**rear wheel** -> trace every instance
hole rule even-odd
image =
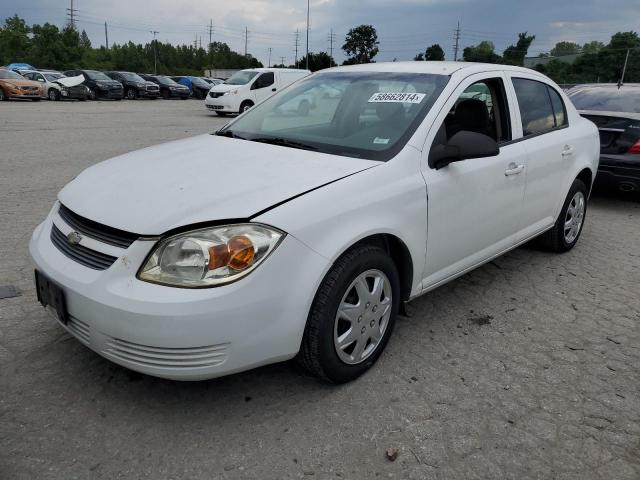
[[[354,248],[339,258],[324,279],[317,292],[312,305],[297,359],[302,366],[316,376],[335,383],[343,383],[355,379],[371,367],[381,355],[392,332],[399,306],[399,276],[395,265],[385,251],[378,247],[367,245],[362,245]]]
[[[48,92],[48,99],[52,101],[56,101],[60,100],[60,94],[56,89],[52,88],[50,88]]]
[[[97,99],[97,95],[94,89],[89,89],[89,99],[91,100],[95,100]]]
[[[560,213],[553,228],[540,236],[540,242],[543,247],[548,250],[560,253],[565,252],[573,248],[577,242],[581,233],[586,214],[588,193],[586,185],[580,180],[576,179],[573,183],[566,198]]]

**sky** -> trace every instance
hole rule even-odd
[[[583,0],[579,1],[535,0],[349,0],[310,0],[310,22],[309,51],[329,51],[331,30],[335,35],[333,46],[334,56],[339,63],[345,58],[341,49],[348,29],[361,24],[371,24],[377,29],[380,45],[376,61],[409,60],[432,44],[438,43],[443,47],[447,61],[453,59],[454,31],[460,21],[460,55],[464,47],[488,40],[494,42],[497,53],[516,41],[518,32],[526,31],[537,36],[529,51],[529,57],[548,51],[560,40],[573,41],[581,44],[593,40],[607,41],[614,32],[640,29],[640,10],[638,0]],[[108,24],[109,43],[145,43],[153,39],[152,31],[157,31],[158,40],[175,44],[201,42],[204,47],[209,40],[209,25],[213,24],[213,41],[225,41],[235,51],[244,52],[245,27],[248,31],[248,51],[267,66],[271,54],[271,63],[293,63],[295,55],[295,30],[299,31],[299,57],[305,53],[307,0],[73,0],[77,15],[77,28],[86,30],[94,46],[105,45],[104,22]],[[0,5],[0,21],[17,13],[30,24],[49,22],[63,27],[71,0],[1,0]]]

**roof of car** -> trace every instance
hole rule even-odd
[[[402,62],[392,62],[372,63],[334,67],[329,70],[336,71],[357,71],[380,72],[418,73],[450,75],[459,70],[468,70],[469,74],[478,72],[489,71],[504,70],[531,73],[540,73],[533,70],[522,67],[509,65],[467,62],[439,61],[404,61]]]

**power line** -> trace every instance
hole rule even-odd
[[[75,18],[78,11],[77,9],[74,9],[74,0],[70,0],[70,8],[67,8],[67,17],[69,21],[69,24],[74,28],[76,28],[75,22]]]

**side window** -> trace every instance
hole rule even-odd
[[[34,73],[29,72],[29,73],[24,74],[23,76],[28,79],[30,80],[34,80]]]
[[[560,96],[554,88],[548,87],[547,88],[550,96],[555,118],[555,126],[558,127],[562,126],[567,125],[566,110],[563,102]]]
[[[533,80],[518,78],[513,78],[513,83],[520,110],[523,132],[524,137],[531,135],[547,131],[556,127],[556,121],[549,94],[547,84]]]
[[[45,78],[40,74],[35,74],[35,80],[43,82],[45,82]]]
[[[261,74],[255,81],[250,89],[258,89],[268,87],[274,84],[274,72],[267,72]]]
[[[470,131],[486,135],[501,143],[512,140],[506,95],[502,78],[490,78],[472,84],[460,95],[445,119],[443,126],[446,134],[447,141],[454,135],[461,131]],[[441,133],[440,138],[444,138]]]

